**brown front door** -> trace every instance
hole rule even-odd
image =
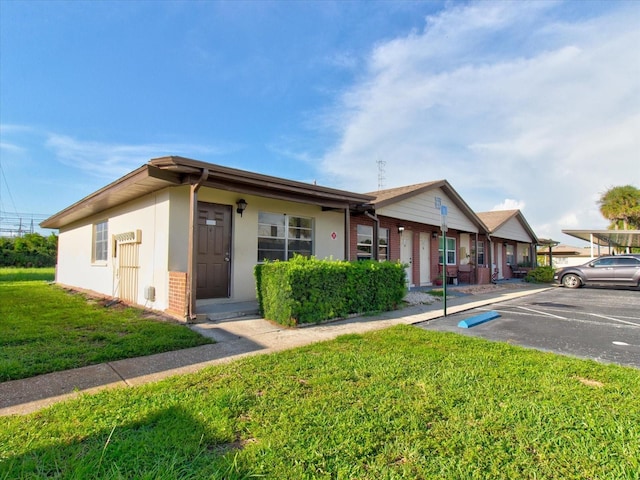
[[[198,215],[196,244],[197,258],[196,281],[196,299],[230,297],[231,240],[231,224],[232,206],[198,202]]]

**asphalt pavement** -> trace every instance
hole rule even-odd
[[[526,347],[582,358],[640,368],[640,293],[637,289],[625,288],[604,288],[588,287],[577,289],[556,287],[539,294],[512,299],[466,311],[461,314],[431,320],[416,325],[427,330],[449,331],[496,341],[507,342]],[[465,330],[457,326],[460,321],[490,311],[498,312],[500,317]]]

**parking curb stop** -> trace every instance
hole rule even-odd
[[[496,311],[490,311],[477,315],[473,316],[459,322],[457,327],[464,328],[470,328],[476,325],[487,322],[496,318],[500,317],[500,314]]]

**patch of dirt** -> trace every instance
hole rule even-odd
[[[462,293],[469,294],[479,294],[486,293],[508,289],[517,289],[525,287],[529,285],[525,283],[520,282],[514,283],[509,283],[505,282],[505,283],[479,285],[462,286],[460,287],[449,287],[448,290],[454,290]]]
[[[579,381],[585,385],[598,388],[605,387],[603,383],[598,381],[580,377],[576,377],[578,381]]]

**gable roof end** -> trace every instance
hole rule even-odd
[[[501,210],[485,212],[478,212],[477,214],[480,219],[484,222],[488,229],[490,234],[493,234],[509,221],[514,218],[518,220],[527,233],[531,238],[533,244],[538,244],[539,240],[535,233],[528,223],[520,210],[516,209],[517,210]]]
[[[487,227],[483,222],[450,184],[445,179],[417,184],[372,192],[368,194],[375,197],[371,205],[375,210],[401,201],[434,189],[440,188],[453,202],[478,228],[483,233],[488,233]]]

